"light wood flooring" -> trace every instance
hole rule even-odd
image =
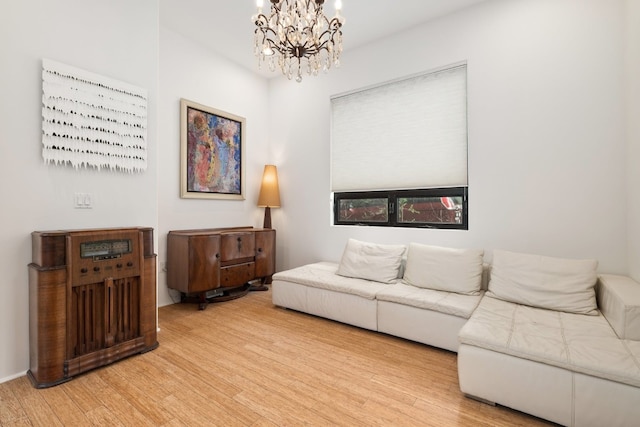
[[[458,389],[455,354],[428,346],[272,306],[271,291],[252,293],[236,300],[209,305],[205,311],[198,311],[196,305],[180,304],[159,308],[159,348],[77,377],[59,386],[37,391],[24,376],[0,385],[0,425],[7,426],[276,426],[533,426],[551,425],[543,421],[500,406],[493,407],[464,397]]]

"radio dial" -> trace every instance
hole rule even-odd
[[[87,273],[88,271],[88,269],[86,268],[81,268],[81,273]]]
[[[92,269],[96,272],[100,271],[100,267],[96,266]]]

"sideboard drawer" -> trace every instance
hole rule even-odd
[[[230,287],[242,285],[254,279],[255,269],[255,264],[253,261],[248,263],[240,264],[221,268],[220,273],[222,287]]]
[[[245,258],[251,258],[255,257],[255,232],[234,232],[232,233],[223,233],[221,236],[221,261],[224,262],[244,259]]]

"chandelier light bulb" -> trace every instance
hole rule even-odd
[[[325,16],[323,10],[324,0],[271,0],[270,12],[266,14],[262,12],[263,0],[257,0],[258,14],[253,16],[252,20],[256,27],[254,34],[254,45],[259,67],[263,61],[268,61],[270,70],[275,68],[275,57],[277,57],[277,64],[283,74],[291,80],[295,74],[295,78],[299,83],[302,79],[302,68],[306,69],[308,75],[317,75],[320,69],[328,69],[333,65],[337,66],[342,49],[342,26],[345,20],[339,13],[342,6],[342,0],[336,0],[336,16],[330,19]]]

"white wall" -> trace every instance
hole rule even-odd
[[[157,234],[159,265],[159,305],[165,305],[179,300],[179,294],[166,288],[166,273],[162,267],[166,262],[166,237],[169,230],[239,226],[262,226],[263,210],[256,207],[264,164],[271,162],[268,147],[268,85],[266,80],[201,47],[166,28],[162,27],[160,31],[160,56],[159,167],[158,188],[159,225]],[[219,200],[181,199],[179,186],[180,168],[180,97],[246,118],[245,152],[246,184],[245,200]]]
[[[626,0],[626,32],[625,36],[626,46],[626,61],[625,65],[626,77],[626,99],[627,139],[629,146],[629,154],[627,158],[628,180],[628,194],[629,204],[628,219],[629,223],[628,232],[628,251],[629,275],[640,282],[640,190],[640,151],[640,92],[640,24],[640,2],[636,0]]]
[[[595,0],[498,0],[487,2],[344,54],[342,68],[316,78],[307,78],[300,84],[279,79],[270,83],[270,110],[281,113],[272,117],[269,131],[273,160],[278,164],[283,199],[273,223],[284,243],[279,255],[281,269],[323,259],[338,260],[348,236],[383,243],[420,242],[444,246],[485,248],[488,261],[494,248],[575,258],[597,258],[602,272],[627,272],[626,148],[624,127],[623,66],[623,2]],[[468,61],[469,174],[469,231],[338,227],[329,225],[329,95],[343,92],[461,61]]]
[[[31,231],[38,230],[141,226],[157,227],[157,131],[158,6],[156,0],[112,0],[108,2],[89,2],[82,0],[23,0],[18,2],[5,2],[0,13],[0,94],[0,199],[2,203],[0,222],[0,270],[3,276],[0,287],[0,382],[25,372],[29,366],[29,344],[28,265],[31,261]],[[75,170],[70,167],[44,165],[41,153],[41,58],[48,58],[148,89],[148,168],[146,172],[135,174],[90,170]],[[73,208],[73,195],[76,191],[94,195],[94,209],[82,210]]]

